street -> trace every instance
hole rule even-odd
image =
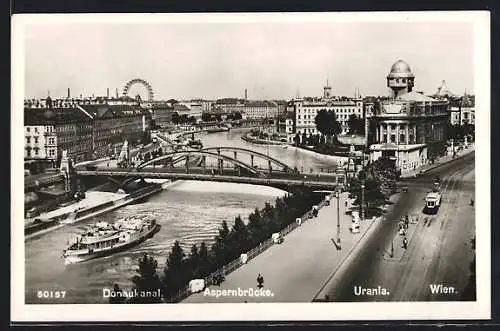
[[[469,275],[469,265],[475,256],[470,242],[475,235],[475,209],[468,204],[474,196],[474,188],[475,178],[474,171],[475,153],[470,153],[462,158],[429,171],[413,180],[406,180],[409,189],[407,193],[403,193],[391,212],[386,215],[386,220],[374,232],[365,243],[362,253],[357,255],[338,281],[328,290],[332,301],[348,302],[367,301],[456,301],[461,300],[461,293],[467,284]],[[427,215],[423,213],[425,194],[432,189],[432,181],[437,175],[441,180],[442,204],[436,215]],[[408,233],[408,249],[403,249],[401,237],[397,232],[399,219],[406,214],[418,216],[418,222],[409,226]],[[384,288],[387,292],[385,296],[372,289]],[[360,293],[360,288],[371,290]]]
[[[318,292],[339,265],[357,248],[357,244],[365,237],[369,236],[378,221],[366,220],[360,225],[360,233],[352,234],[349,229],[353,218],[349,215],[345,214],[347,193],[343,193],[340,198],[339,212],[340,216],[340,237],[342,241],[342,249],[338,251],[332,241],[336,237],[337,225],[337,202],[335,198],[332,199],[330,205],[320,209],[317,218],[309,219],[298,228],[286,235],[282,244],[274,245],[227,276],[225,281],[219,286],[210,286],[208,290],[226,290],[233,291],[253,289],[257,290],[257,277],[260,273],[264,278],[264,289],[272,292],[273,296],[255,296],[238,293],[231,295],[217,297],[204,292],[193,294],[185,299],[182,303],[202,303],[207,302],[218,303],[267,302],[310,302],[316,297]]]

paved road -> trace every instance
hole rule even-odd
[[[257,283],[256,278],[260,272],[264,278],[264,289],[268,289],[273,292],[274,296],[268,297],[237,296],[216,297],[204,295],[204,292],[191,295],[182,302],[187,303],[212,302],[279,302],[311,302],[315,297],[320,289],[336,269],[339,264],[344,260],[364,235],[368,236],[373,226],[373,221],[364,221],[360,226],[361,233],[351,234],[348,228],[352,220],[351,216],[345,214],[346,209],[345,202],[348,195],[344,193],[340,200],[340,210],[342,250],[338,251],[330,239],[336,238],[337,221],[336,223],[337,206],[336,199],[332,199],[330,206],[326,206],[319,211],[318,217],[308,220],[285,237],[284,243],[272,246],[261,254],[227,276],[226,281],[219,286],[211,286],[209,290],[220,290],[257,289]]]
[[[469,272],[469,263],[474,257],[470,242],[475,233],[475,223],[474,208],[468,205],[474,194],[474,168],[475,154],[472,153],[456,161],[431,170],[413,181],[408,181],[409,191],[403,194],[386,220],[366,242],[362,253],[355,257],[339,281],[330,288],[329,294],[332,300],[346,302],[361,301],[460,301],[460,293],[467,284]],[[438,175],[442,180],[443,202],[438,214],[427,217],[427,222],[423,221],[425,216],[422,212],[425,194],[432,188],[432,179]],[[420,220],[415,224],[410,224],[408,235],[409,241],[408,249],[402,248],[401,237],[397,234],[398,220],[407,213],[418,215]],[[372,289],[380,286],[388,291],[390,295],[356,295],[354,290],[356,285]],[[453,293],[431,294],[430,285],[441,285],[454,288]],[[392,241],[393,254],[390,254]]]

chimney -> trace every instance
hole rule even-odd
[[[117,100],[119,96],[118,93],[118,88],[116,88],[116,96]]]
[[[109,88],[107,88],[107,97],[109,100]]]
[[[247,90],[245,87],[245,102],[247,99]]]
[[[67,97],[69,100],[70,96],[70,88],[68,88],[67,91]]]

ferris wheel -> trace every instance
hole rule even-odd
[[[153,102],[154,98],[154,93],[151,84],[145,80],[144,79],[136,78],[137,79],[133,79],[126,83],[126,84],[123,89],[123,97],[127,97],[132,86],[139,84],[145,87],[147,91],[148,95],[148,100]]]

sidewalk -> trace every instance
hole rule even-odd
[[[354,234],[350,232],[352,217],[344,213],[350,206],[344,206],[348,193],[342,193],[340,199],[340,234],[342,250],[337,250],[332,240],[336,240],[337,226],[337,199],[332,198],[329,206],[325,206],[320,210],[317,218],[309,219],[298,228],[286,235],[283,243],[274,245],[238,269],[226,276],[226,280],[219,286],[210,286],[208,290],[229,290],[230,295],[216,297],[211,295],[205,295],[205,291],[193,294],[181,302],[188,303],[195,303],[208,302],[212,303],[265,302],[310,302],[316,297],[318,292],[365,235],[374,223],[374,220],[365,220],[360,223],[360,233]],[[259,272],[264,278],[264,290],[271,290],[272,296],[261,297],[248,295],[233,294],[239,290],[257,289],[257,283],[256,279]]]
[[[454,159],[452,155],[447,155],[438,159],[433,163],[435,164],[427,164],[420,167],[414,170],[412,170],[404,174],[401,174],[400,178],[407,178],[414,177],[414,175],[417,175],[422,172],[427,172],[427,171],[457,159],[462,157],[474,151],[476,149],[475,148],[474,144],[470,144],[469,146],[460,152],[457,152],[455,157]]]

